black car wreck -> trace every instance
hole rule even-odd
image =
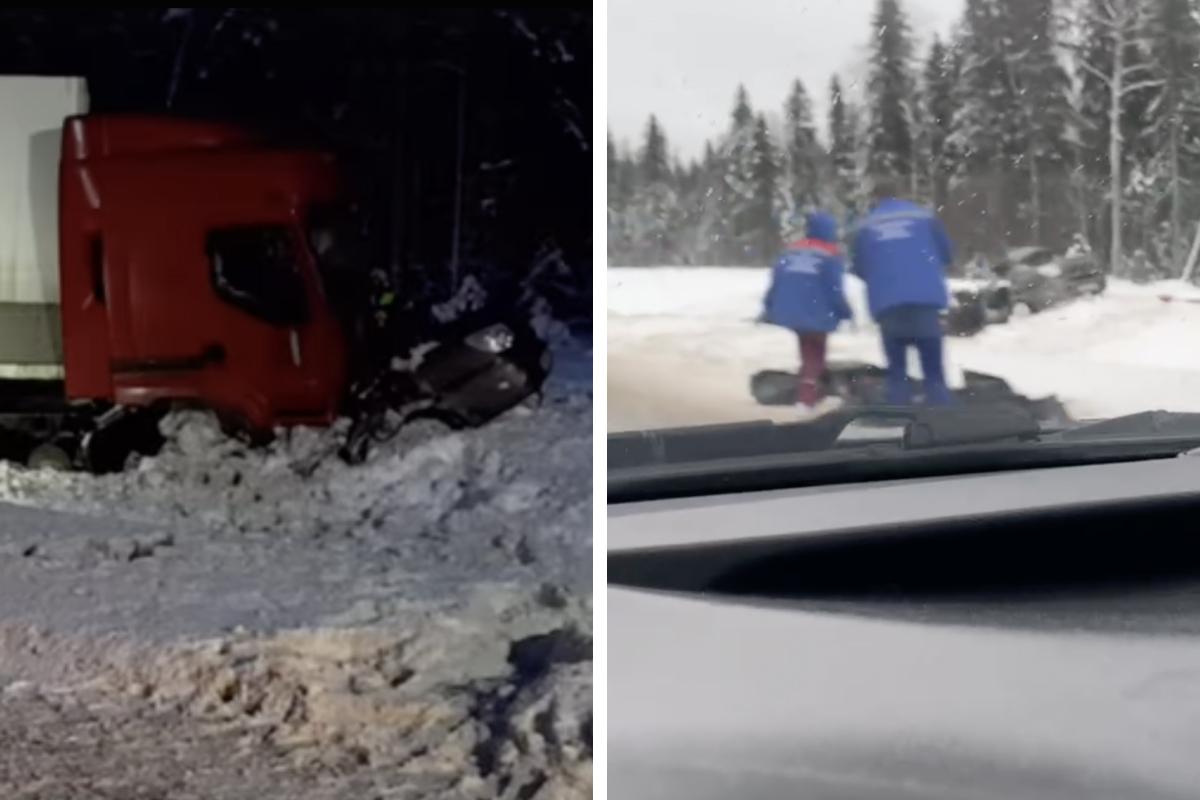
[[[552,366],[552,353],[534,329],[527,310],[519,308],[504,314],[489,306],[434,328],[431,339],[407,348],[356,385],[350,404],[353,423],[340,455],[348,462],[358,463],[367,457],[371,443],[392,437],[401,426],[417,418],[435,419],[455,429],[482,425],[540,392]]]
[[[992,268],[993,273],[1011,284],[1014,304],[1024,304],[1031,312],[1036,313],[1079,296],[1102,293],[1107,287],[1107,280],[1103,270],[1090,253],[1082,252],[1059,256],[1046,247],[1023,246],[1009,249]]]

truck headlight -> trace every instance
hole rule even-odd
[[[502,323],[498,323],[482,329],[467,336],[464,341],[469,346],[477,350],[493,354],[503,353],[511,348],[514,344],[515,336],[510,328]]]

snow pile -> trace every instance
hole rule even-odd
[[[392,772],[394,781],[413,777],[459,797],[583,798],[591,794],[591,602],[547,605],[508,597],[498,604],[494,595],[489,603],[477,603],[452,616],[408,617],[399,625],[291,631],[270,637],[234,636],[133,659],[107,670],[99,686],[145,699],[158,708],[183,708],[187,716],[234,730],[247,746],[265,744],[290,756],[297,765],[343,770],[365,767]]]
[[[0,626],[0,700],[8,727],[38,731],[36,738],[0,739],[0,794],[60,769],[64,741],[82,754],[71,760],[79,786],[129,771],[100,756],[154,765],[160,787],[200,782],[203,796],[446,798],[450,800],[583,798],[592,795],[591,392],[557,381],[539,409],[517,408],[482,429],[453,432],[431,422],[408,425],[360,465],[348,466],[335,456],[345,430],[292,429],[267,448],[253,449],[223,434],[211,414],[175,413],[164,420],[165,449],[122,474],[98,477],[0,465],[0,498],[27,506],[88,513],[95,519],[49,518],[31,534],[15,508],[0,543],[5,579],[0,601],[13,611]],[[104,723],[84,728],[54,709],[68,706]],[[229,786],[267,785],[261,792],[225,793]],[[171,749],[157,741],[164,729],[183,744]],[[47,788],[71,797],[75,784]],[[6,784],[9,768],[26,778]]]
[[[442,303],[433,305],[431,309],[432,316],[440,323],[446,324],[455,321],[467,313],[477,311],[484,307],[488,298],[488,294],[477,278],[473,275],[467,275],[463,280],[453,296]]]
[[[258,636],[244,631],[160,649],[115,640],[63,640],[35,631],[1,631],[6,654],[44,653],[39,663],[27,658],[26,674],[3,687],[0,704],[15,696],[51,704],[71,702],[97,712],[119,710],[107,735],[121,737],[128,722],[151,718],[183,738],[200,729],[204,738],[228,742],[230,759],[258,752],[272,770],[301,774],[326,773],[372,784],[372,797],[527,798],[554,800],[591,796],[592,725],[592,636],[590,599],[485,586],[456,608],[420,613],[407,612],[370,626],[322,626]],[[54,668],[38,668],[52,653]]]
[[[424,534],[464,532],[473,524],[483,524],[515,550],[537,550],[539,535],[551,540],[568,536],[565,527],[589,524],[591,452],[589,399],[570,393],[539,410],[518,409],[483,429],[452,432],[433,422],[411,423],[390,441],[377,447],[363,465],[350,467],[335,456],[344,435],[344,424],[327,430],[298,428],[283,432],[271,446],[257,450],[223,434],[214,416],[203,412],[180,412],[167,417],[161,427],[168,441],[159,455],[143,459],[126,473],[102,477],[29,470],[0,463],[0,500],[42,507],[246,532],[312,537],[377,537],[403,547]]]

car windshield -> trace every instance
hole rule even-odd
[[[786,4],[749,0],[736,11],[657,0],[612,0],[609,5],[607,190],[608,406],[611,463],[635,467],[637,460],[613,455],[635,433],[687,438],[686,460],[698,462],[729,456],[710,426],[764,421],[825,431],[847,424],[842,435],[796,435],[799,449],[847,459],[863,455],[848,440],[876,442],[881,429],[898,441],[920,415],[934,442],[961,443],[973,424],[997,438],[995,407],[1016,408],[1037,434],[1010,436],[1008,444],[1030,448],[1083,426],[1154,410],[1200,412],[1200,289],[1200,10],[1194,0],[879,0]],[[778,429],[761,437],[737,433],[739,457],[785,451]],[[951,417],[957,433],[943,438],[932,420]],[[662,446],[645,448],[644,459],[662,461]]]

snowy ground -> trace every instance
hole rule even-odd
[[[0,798],[382,798],[587,797],[591,792],[591,389],[586,367],[591,349],[567,351],[540,409],[516,409],[483,429],[453,433],[432,424],[411,426],[356,468],[331,458],[335,434],[297,430],[266,451],[251,451],[225,438],[205,415],[173,416],[168,448],[129,473],[101,478],[0,467],[0,554]]]
[[[795,419],[792,409],[760,407],[749,395],[749,377],[761,368],[796,369],[798,359],[794,337],[785,330],[754,324],[768,280],[766,269],[715,268],[609,268],[608,273],[608,426],[610,430],[774,418]],[[1017,391],[1032,396],[1058,395],[1076,418],[1104,417],[1147,410],[1200,411],[1200,302],[1180,302],[1180,298],[1200,299],[1197,289],[1172,283],[1143,286],[1113,280],[1107,293],[989,328],[975,337],[949,340],[947,353],[952,383],[963,367],[993,373],[1007,379]],[[883,363],[877,332],[869,323],[861,284],[851,277],[848,290],[858,318],[857,331],[845,327],[831,338],[829,357]],[[1176,302],[1162,302],[1164,293],[1176,297]]]

